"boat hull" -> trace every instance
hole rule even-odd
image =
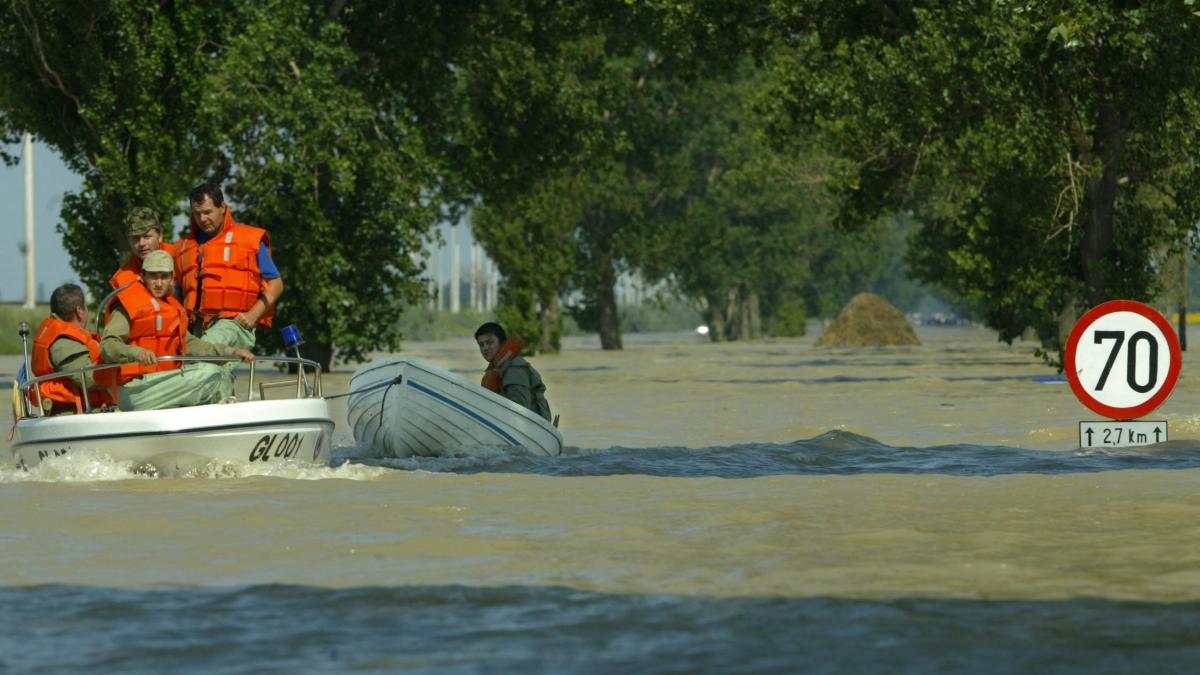
[[[16,424],[11,445],[13,463],[18,467],[32,468],[43,461],[66,455],[92,453],[120,462],[132,462],[136,468],[166,473],[186,472],[215,463],[265,464],[296,463],[308,465],[328,465],[334,424],[326,401],[320,398],[255,401],[150,411],[119,412],[22,419]]]
[[[358,445],[382,456],[442,456],[448,453],[476,448],[503,448],[527,451],[532,454],[552,456],[562,454],[563,440],[559,431],[539,415],[449,371],[408,357],[392,357],[371,362],[356,371],[351,380],[351,395],[348,403],[349,421]]]

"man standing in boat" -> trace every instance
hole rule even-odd
[[[268,235],[265,230],[234,222],[229,206],[224,200],[220,187],[213,183],[203,183],[190,191],[191,228],[178,242],[175,257],[184,305],[192,332],[210,342],[247,349],[255,346],[255,327],[270,327],[275,305],[283,291],[282,279],[272,259]]]
[[[164,251],[152,251],[143,260],[140,281],[119,292],[108,310],[100,350],[101,359],[106,363],[128,364],[120,368],[104,371],[98,380],[118,386],[120,407],[124,410],[147,410],[216,403],[233,396],[231,371],[210,363],[190,363],[183,367],[179,361],[160,361],[159,357],[189,354],[204,356],[236,356],[247,362],[254,360],[254,354],[246,349],[211,343],[196,337],[187,330],[187,314],[183,307],[170,293],[174,283],[174,267],[172,257]]]
[[[152,251],[163,250],[173,257],[176,253],[176,246],[163,240],[163,229],[157,214],[149,207],[135,207],[130,211],[125,221],[127,235],[132,254],[108,281],[113,290],[138,281],[142,271],[142,260]]]
[[[481,354],[489,364],[483,376],[482,386],[544,417],[547,421],[551,421],[551,409],[545,397],[546,388],[538,372],[519,353],[525,344],[519,336],[508,337],[504,330],[498,323],[489,322],[480,326],[474,334]]]
[[[80,368],[100,363],[100,337],[86,330],[89,314],[82,289],[74,284],[64,284],[53,291],[50,300],[51,315],[42,322],[36,332],[32,351],[31,368],[34,377]],[[63,378],[39,383],[41,405],[45,414],[82,413],[84,409],[78,378]],[[91,373],[81,375],[88,392],[91,407],[101,407],[113,403],[106,387],[95,382]],[[30,400],[37,405],[37,396],[31,393]]]

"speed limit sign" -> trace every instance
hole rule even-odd
[[[1087,312],[1075,325],[1069,337],[1064,358],[1066,373],[1071,387],[1078,399],[1092,411],[1116,420],[1131,420],[1147,415],[1167,399],[1176,383],[1181,367],[1181,352],[1177,336],[1165,318],[1150,306],[1130,300],[1117,300],[1104,303]]]

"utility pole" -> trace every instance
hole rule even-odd
[[[494,311],[498,304],[498,280],[499,276],[498,267],[494,260],[490,260],[489,264],[488,281],[488,294],[490,305],[488,309]]]
[[[36,305],[35,284],[35,241],[34,218],[34,187],[33,150],[31,134],[27,132],[24,136],[24,143],[25,213],[25,241],[24,245],[26,278],[25,309],[34,309]]]
[[[441,267],[442,248],[440,244],[433,244],[431,255],[431,277],[432,291],[430,295],[431,309],[437,312],[441,310],[441,283],[440,279]]]
[[[470,255],[470,306],[473,311],[480,311],[482,307],[481,278],[480,261],[480,247],[477,242],[473,242]]]
[[[450,310],[452,314],[458,314],[460,311],[460,249],[457,237],[458,224],[451,224],[449,236],[450,254]]]

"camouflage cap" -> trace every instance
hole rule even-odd
[[[129,213],[125,221],[128,236],[140,236],[152,229],[156,229],[161,233],[163,230],[158,217],[154,211],[147,207],[135,207]]]
[[[156,250],[147,254],[142,261],[142,268],[144,272],[173,272],[174,268],[174,263],[170,254],[162,250]]]

